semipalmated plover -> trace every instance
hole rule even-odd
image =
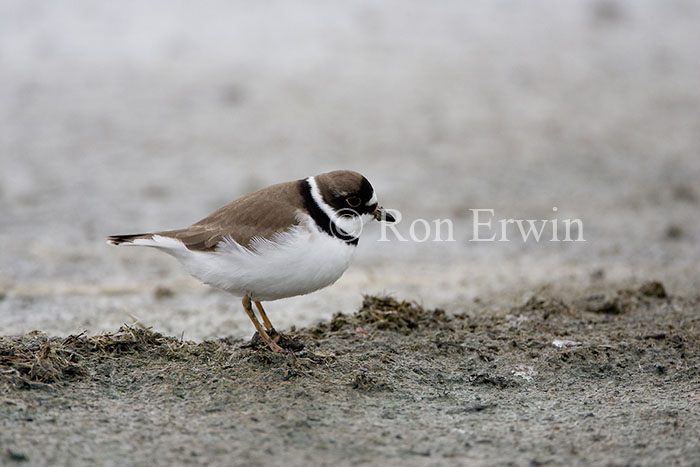
[[[108,237],[108,243],[115,245],[134,245],[158,248],[179,260],[190,274],[207,284],[227,291],[242,298],[243,307],[263,341],[274,351],[284,351],[269,335],[274,329],[260,302],[307,294],[333,284],[348,268],[363,227],[372,218],[392,223],[395,219],[379,205],[373,187],[367,179],[355,171],[339,170],[267,187],[231,202],[187,228],[183,229]],[[261,325],[251,307],[251,302],[255,303],[265,326]]]

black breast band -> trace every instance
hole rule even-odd
[[[312,188],[310,182],[305,179],[299,181],[299,189],[304,201],[304,205],[308,213],[315,223],[319,230],[333,237],[338,238],[351,245],[357,246],[359,238],[346,232],[337,226],[321,208],[312,196]]]

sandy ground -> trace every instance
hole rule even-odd
[[[174,464],[229,465],[692,465],[700,456],[700,330],[699,297],[667,297],[661,285],[653,282],[636,289],[609,290],[599,285],[580,297],[546,290],[504,313],[477,305],[457,316],[388,298],[367,297],[356,315],[338,315],[313,327],[294,331],[294,354],[282,355],[232,339],[194,343],[135,328],[122,328],[117,333],[95,337],[73,336],[63,339],[33,333],[20,338],[0,338],[1,441],[5,449],[3,462],[39,465],[170,465]]]
[[[588,288],[633,288],[658,279],[691,320],[700,280],[700,188],[700,53],[700,5],[693,0],[613,1],[448,2],[439,6],[398,2],[289,3],[281,2],[127,2],[98,6],[92,1],[44,2],[0,2],[0,336],[18,336],[37,330],[60,339],[83,332],[89,337],[137,322],[167,336],[183,336],[195,346],[224,337],[249,339],[252,328],[236,299],[191,280],[171,258],[153,251],[111,248],[103,242],[106,235],[186,226],[230,200],[266,185],[338,168],[358,169],[372,181],[383,205],[401,210],[404,220],[397,228],[406,237],[413,219],[451,219],[455,242],[378,242],[379,226],[371,225],[361,240],[353,265],[334,286],[311,295],[269,303],[266,308],[278,329],[310,328],[341,311],[348,314],[362,307],[362,294],[387,295],[446,310],[448,316],[483,312],[485,320],[519,307],[543,290],[561,291],[564,302],[588,295]],[[495,219],[582,219],[585,242],[520,241],[514,228],[509,242],[471,242],[474,208],[494,208]],[[542,426],[534,407],[555,417],[566,391],[553,372],[542,378],[559,394],[547,403],[533,395],[524,427]],[[572,386],[598,401],[624,386],[624,379],[583,379],[572,380]],[[123,438],[145,436],[148,394],[135,392],[133,430],[122,428]],[[50,458],[29,451],[17,424],[2,434],[38,464]],[[481,425],[462,427],[482,461],[508,444],[477,443],[468,433]],[[84,375],[57,391],[67,401],[97,381]],[[628,454],[641,463],[652,460],[610,446],[602,463],[618,463]],[[169,417],[190,417],[186,399],[157,418],[164,428]],[[416,414],[438,432],[449,420],[445,413]],[[643,400],[663,405],[662,392],[684,391],[662,383]],[[500,403],[500,420],[516,420],[521,415],[514,406]],[[692,448],[679,445],[663,459],[687,460]],[[531,460],[550,459],[542,446],[529,439]],[[324,446],[327,457],[316,461],[334,463],[344,451]],[[616,422],[642,429],[646,419],[620,417]],[[374,394],[376,406],[392,403],[398,411],[400,400]],[[363,413],[356,412],[347,432],[362,429]],[[484,425],[483,439],[498,439],[495,426]],[[232,347],[231,361],[249,361]],[[621,346],[624,339],[605,334],[613,346]],[[25,393],[27,405],[42,390]],[[519,395],[520,386],[498,394]],[[464,380],[470,390],[488,390]],[[430,359],[428,349],[412,357]],[[95,407],[110,403],[95,396]],[[272,370],[262,380],[276,381]]]

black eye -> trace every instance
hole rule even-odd
[[[356,196],[352,196],[345,199],[348,205],[354,208],[358,207],[361,203],[361,199]]]

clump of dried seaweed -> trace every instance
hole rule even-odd
[[[381,297],[365,295],[363,301],[362,306],[356,313],[349,315],[337,313],[329,323],[322,323],[313,330],[316,334],[322,334],[328,331],[332,333],[366,328],[368,329],[389,330],[403,334],[408,334],[420,328],[438,328],[449,327],[451,319],[442,309],[427,310],[414,302],[398,300],[392,297]]]
[[[8,337],[0,337],[0,386],[8,385],[18,388],[30,388],[71,379],[86,374],[86,361],[92,357],[103,355],[123,355],[155,350],[173,351],[188,345],[189,343],[145,329],[123,325],[118,331],[94,336],[86,336],[82,333],[64,338],[49,338],[44,333],[34,332],[24,336]]]
[[[173,337],[165,336],[162,334],[145,328],[123,325],[116,332],[87,337],[82,334],[70,336],[63,340],[63,344],[85,352],[111,354],[126,354],[142,352],[162,347],[171,348],[180,347],[186,343]]]
[[[26,387],[31,387],[33,383],[52,383],[73,376],[82,375],[84,371],[80,364],[81,356],[69,348],[63,346],[60,340],[50,339],[43,334],[33,333],[25,337],[0,338],[0,382],[10,382],[13,386]]]
[[[570,312],[570,306],[561,299],[560,298],[543,295],[533,295],[521,306],[513,308],[513,312],[517,314],[527,314],[536,313],[540,315],[541,319],[545,320],[554,315],[558,315]]]
[[[620,289],[615,291],[607,290],[596,291],[574,299],[571,303],[566,303],[562,299],[541,293],[532,296],[526,303],[521,306],[513,308],[513,312],[517,314],[527,314],[538,313],[542,319],[582,311],[606,315],[621,315],[642,307],[646,308],[656,304],[658,300],[666,300],[670,298],[663,284],[658,281],[650,281],[642,283],[637,289],[628,288]]]

